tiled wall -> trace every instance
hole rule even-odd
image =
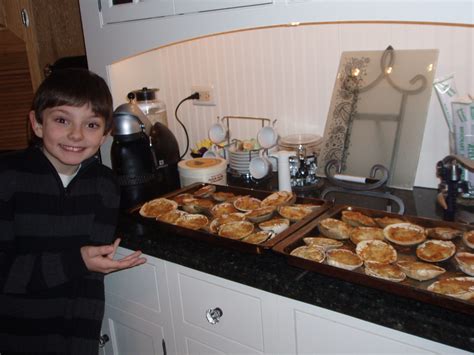
[[[113,94],[116,106],[124,102],[128,91],[146,86],[160,88],[159,97],[167,104],[169,126],[177,137],[182,151],[185,146],[185,136],[181,127],[174,118],[174,111],[179,101],[191,94],[191,85],[213,85],[217,102],[216,106],[195,106],[189,100],[180,107],[178,114],[188,129],[192,146],[198,141],[207,137],[207,130],[218,116],[235,115],[265,117],[278,120],[276,126],[280,134],[305,133],[323,134],[341,52],[359,50],[382,50],[391,44],[395,49],[440,49],[436,78],[455,73],[457,86],[460,93],[474,93],[473,67],[474,60],[473,27],[391,23],[339,23],[335,24],[311,24],[294,27],[276,27],[243,31],[217,35],[188,41],[160,48],[114,64],[110,69]],[[433,92],[429,110],[415,184],[417,186],[436,187],[438,182],[435,176],[435,163],[448,154],[447,129],[436,97]],[[239,121],[231,124],[231,135],[236,138],[249,138],[257,136],[258,124]]]

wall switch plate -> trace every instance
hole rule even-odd
[[[193,100],[193,104],[195,105],[210,106],[215,106],[216,104],[215,98],[214,89],[213,85],[209,85],[205,86],[206,85],[197,86],[199,85],[195,85],[191,87],[192,93],[197,92],[199,93],[200,97],[198,100]]]

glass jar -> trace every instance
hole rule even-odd
[[[156,93],[160,90],[156,88],[149,88],[145,87],[140,90],[132,91],[135,95],[136,101],[137,104],[147,117],[153,126],[157,122],[158,122],[166,126],[168,126],[166,107],[165,103],[157,98]]]

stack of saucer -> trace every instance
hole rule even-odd
[[[229,151],[229,167],[233,170],[240,174],[249,174],[249,165],[252,158],[259,156],[259,150],[245,151],[239,151],[232,147]]]
[[[294,134],[279,138],[278,144],[279,150],[299,151],[297,150],[301,145],[305,150],[307,156],[312,155],[318,156],[322,147],[323,139],[321,136],[314,134]]]

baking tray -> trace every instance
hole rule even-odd
[[[138,213],[140,205],[129,211],[134,217],[152,227],[156,227],[157,231],[164,232],[168,232],[213,244],[249,253],[260,254],[270,249],[277,243],[281,241],[312,220],[327,211],[333,206],[332,202],[326,201],[321,199],[300,197],[297,196],[295,203],[302,204],[306,203],[320,206],[316,210],[301,220],[296,222],[292,222],[288,228],[271,239],[259,244],[253,244],[238,240],[222,237],[204,230],[194,230],[152,219],[143,217]],[[162,197],[170,199],[180,194],[187,193],[191,194],[206,185],[214,185],[216,188],[216,192],[231,192],[237,195],[249,195],[262,200],[274,192],[222,185],[217,185],[206,183],[196,183],[191,185],[164,195]]]
[[[382,211],[336,204],[334,207],[305,225],[290,236],[277,244],[271,250],[286,257],[288,264],[307,270],[342,279],[354,283],[359,284],[439,306],[471,315],[474,315],[474,300],[467,301],[426,290],[428,286],[435,281],[450,277],[465,277],[469,276],[458,269],[454,256],[444,262],[433,263],[444,268],[446,272],[436,278],[422,282],[407,278],[401,282],[394,282],[369,276],[364,273],[363,266],[351,271],[329,265],[325,262],[320,263],[290,255],[292,250],[305,244],[302,238],[312,236],[320,236],[319,230],[317,226],[320,221],[329,217],[341,220],[342,211],[348,210],[357,211],[374,218],[387,216],[401,219],[427,228],[440,227],[449,227],[464,231],[474,228],[469,225],[411,216],[403,216]],[[386,241],[396,249],[399,256],[398,260],[416,259],[415,247],[402,247]],[[456,251],[472,251],[463,243],[462,238],[458,237],[451,241],[456,245]],[[355,252],[355,245],[349,240],[344,240],[343,248]]]

